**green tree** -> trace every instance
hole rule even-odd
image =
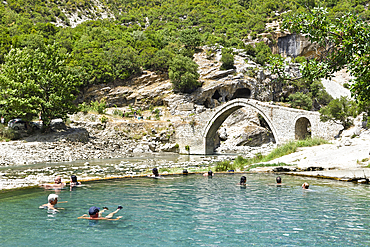
[[[81,81],[81,73],[74,68],[65,66],[70,54],[60,54],[58,51],[58,46],[54,44],[45,46],[35,50],[26,48],[22,49],[11,49],[9,53],[5,56],[5,63],[1,66],[0,83],[0,104],[5,105],[5,110],[8,117],[21,117],[27,120],[31,120],[40,113],[45,127],[49,126],[52,119],[59,118],[66,119],[68,114],[76,112],[78,108],[72,103],[76,98]]]
[[[195,29],[197,28],[193,28],[191,29],[185,29],[180,32],[180,36],[179,38],[181,42],[185,45],[185,48],[192,50],[194,50],[199,46],[201,45],[202,41],[201,37],[198,30]]]
[[[179,91],[188,93],[194,91],[198,87],[202,84],[198,81],[199,75],[197,71],[198,66],[193,60],[187,57],[180,55],[176,55],[173,59],[170,65],[169,70],[169,77],[175,89]]]
[[[348,13],[336,18],[329,18],[328,11],[324,8],[314,8],[306,13],[293,14],[285,18],[283,27],[288,28],[292,32],[307,34],[311,42],[315,42],[320,46],[319,53],[315,55],[315,58],[305,62],[301,71],[303,76],[310,79],[327,78],[331,77],[333,73],[346,67],[354,78],[350,88],[357,100],[362,101],[370,101],[370,95],[370,28],[368,23],[363,21],[358,15]]]
[[[299,92],[289,95],[289,102],[293,108],[300,108],[306,110],[311,110],[312,106],[312,100],[310,96],[310,95],[300,92]]]
[[[349,128],[352,124],[352,118],[356,116],[357,116],[358,109],[357,104],[353,101],[348,99],[347,97],[342,96],[338,99],[335,99],[330,102],[327,106],[320,109],[320,119],[325,122],[331,120],[342,125],[345,129]]]
[[[257,43],[255,48],[256,52],[256,62],[262,65],[264,65],[269,59],[269,58],[272,54],[272,52],[269,46],[267,45],[262,41],[262,42]]]
[[[222,51],[222,55],[221,60],[222,64],[220,68],[222,70],[234,69],[235,68],[234,63],[234,55],[232,54],[232,50],[227,49],[223,49]]]

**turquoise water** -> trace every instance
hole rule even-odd
[[[283,181],[287,185],[282,187],[271,186],[276,176],[266,175],[246,174],[248,186],[244,188],[237,185],[241,175],[217,175],[211,179],[196,175],[169,177],[162,179],[138,178],[89,183],[72,191],[66,190],[59,191],[60,201],[69,201],[58,206],[66,208],[59,213],[53,214],[37,207],[46,202],[48,194],[53,192],[40,189],[30,189],[0,193],[0,205],[2,212],[0,219],[0,246],[72,246],[227,246],[370,246],[370,216],[369,209],[370,199],[369,186],[327,180],[284,176]],[[87,212],[89,207],[94,205],[101,207],[106,206],[113,212],[119,204],[125,208],[115,215],[124,217],[118,221],[100,221],[96,223],[88,220],[76,219]],[[303,191],[300,186],[305,181],[309,182],[313,191]]]

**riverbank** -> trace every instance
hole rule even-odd
[[[279,171],[285,174],[302,176],[323,178],[362,183],[369,183],[370,173],[370,131],[366,129],[357,127],[358,128],[353,128],[343,133],[341,138],[331,141],[331,144],[326,144],[318,146],[301,148],[296,152],[279,158],[265,163],[282,163],[290,165],[277,170],[276,167],[261,167],[252,169],[253,172],[274,172]]]
[[[217,162],[227,160],[233,160],[237,155],[219,155],[211,156],[181,155],[174,153],[153,152],[150,148],[151,145],[163,145],[147,138],[140,141],[130,138],[117,137],[115,132],[116,126],[102,126],[98,123],[91,123],[73,122],[73,127],[47,134],[36,135],[25,138],[21,141],[0,142],[0,190],[38,186],[39,184],[53,182],[55,176],[62,176],[63,181],[69,181],[70,175],[77,175],[80,181],[118,178],[148,176],[154,166],[161,169],[162,174],[181,173],[182,169],[186,169],[191,173],[201,173],[208,170]],[[296,152],[268,162],[278,166],[253,168],[250,172],[266,172],[283,173],[288,175],[309,176],[364,183],[369,183],[370,173],[369,165],[370,137],[370,131],[358,125],[353,128],[343,132],[341,138],[331,141],[331,143],[318,146],[301,148]],[[131,126],[142,123],[123,121]],[[287,164],[288,166],[282,167],[278,164]],[[152,138],[160,138],[160,134]]]

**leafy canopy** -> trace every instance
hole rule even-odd
[[[316,42],[320,47],[319,51],[313,59],[308,60],[304,63],[301,71],[303,76],[312,80],[319,78],[330,78],[334,73],[346,67],[354,78],[350,87],[352,94],[360,101],[370,101],[370,28],[367,22],[364,22],[359,15],[348,13],[336,18],[330,18],[327,9],[323,8],[314,8],[309,12],[305,12],[291,15],[285,18],[283,26],[293,32],[307,34],[311,42]]]
[[[327,106],[320,109],[320,119],[325,122],[331,120],[340,124],[346,129],[350,127],[352,124],[352,117],[356,117],[358,109],[357,104],[353,101],[348,99],[347,97],[342,96],[338,99],[335,99],[330,102]]]
[[[198,66],[191,58],[180,55],[176,55],[173,59],[169,68],[169,77],[175,89],[181,92],[186,92],[186,93],[194,91],[198,87],[202,85],[199,81],[198,83],[199,73],[197,72]]]
[[[30,121],[40,113],[45,126],[49,126],[51,119],[58,118],[66,119],[68,114],[74,113],[77,109],[73,102],[76,98],[78,92],[78,88],[81,84],[81,75],[75,68],[67,67],[66,64],[70,54],[59,54],[57,45],[46,45],[41,48],[35,50],[26,48],[22,49],[11,49],[9,53],[5,56],[5,63],[1,66],[0,83],[0,101],[3,106],[7,116],[10,118],[20,117]]]

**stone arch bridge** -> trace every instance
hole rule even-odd
[[[246,106],[250,106],[260,114],[265,120],[273,133],[276,144],[282,144],[291,140],[298,139],[302,139],[309,135],[313,137],[320,137],[329,140],[335,137],[343,127],[332,122],[321,122],[319,112],[308,111],[275,105],[274,103],[257,101],[252,99],[238,98],[223,104],[215,108],[196,115],[194,118],[176,128],[176,133],[175,138],[180,147],[180,153],[199,154],[213,154],[216,137],[218,129],[230,114],[237,110]]]

